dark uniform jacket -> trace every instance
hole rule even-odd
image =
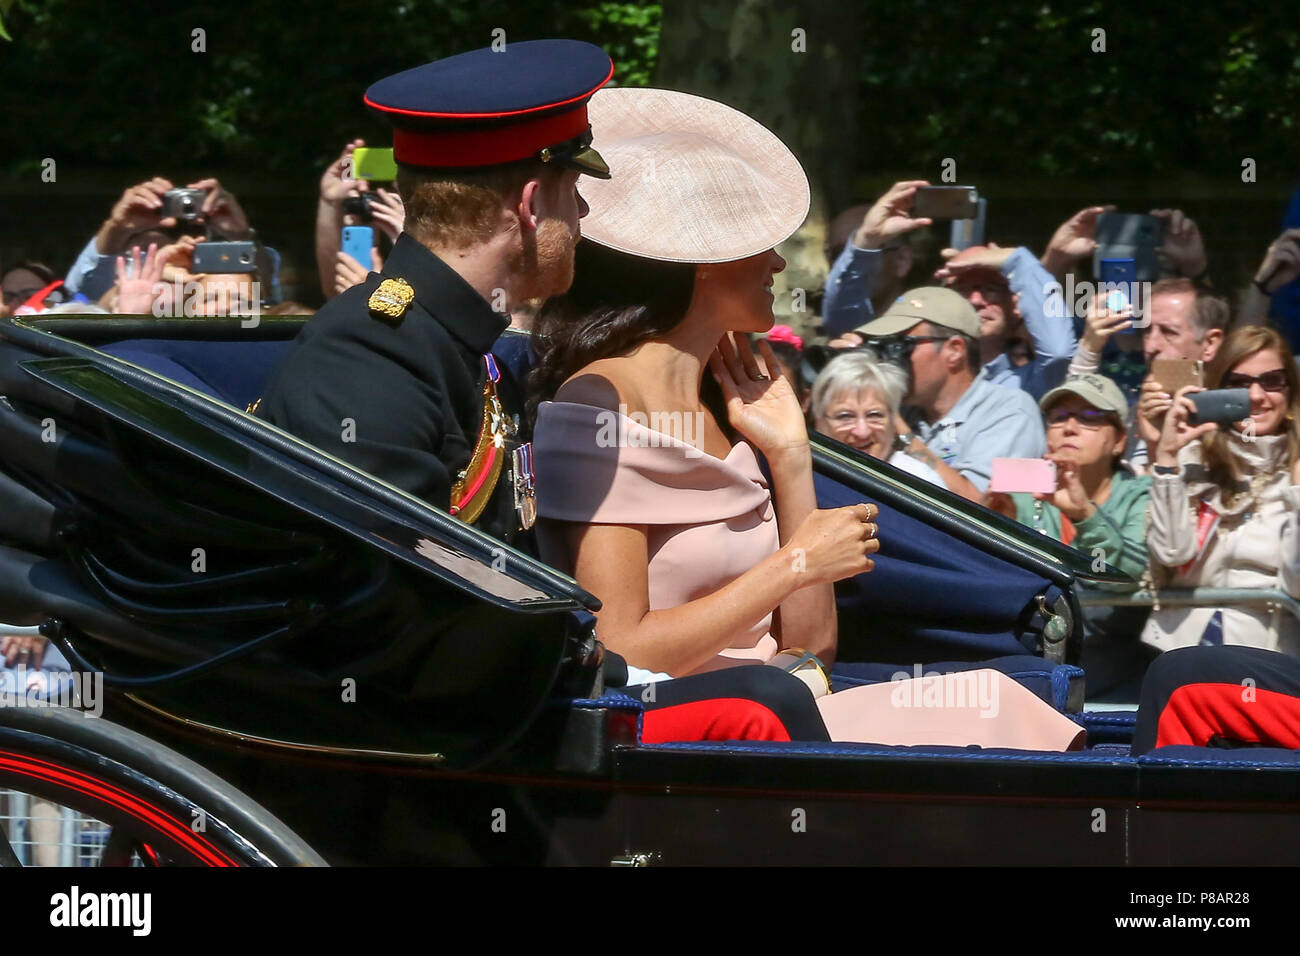
[[[483,405],[484,355],[508,324],[508,316],[493,310],[485,299],[440,259],[404,232],[395,244],[383,270],[329,301],[304,327],[287,358],[274,375],[255,414],[307,442],[447,511],[452,485],[469,460],[480,429]],[[517,528],[508,461],[492,499],[476,525],[500,538],[511,541]],[[399,321],[375,316],[367,300],[385,278],[404,278],[416,294]],[[521,394],[506,370],[498,389],[506,413],[517,422],[522,410]]]

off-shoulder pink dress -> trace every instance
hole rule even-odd
[[[540,405],[533,438],[539,517],[572,522],[647,526],[649,551],[649,594],[651,611],[679,606],[719,590],[780,547],[771,495],[751,445],[738,442],[724,460],[707,454],[684,440],[699,436],[691,416],[639,421],[618,412],[575,403],[551,402]],[[1079,746],[1083,730],[1019,684],[997,671],[981,670],[846,689],[820,698],[817,703],[833,740],[901,744],[945,744],[1060,751]],[[778,652],[770,613],[733,638],[729,646],[699,671],[765,662]],[[538,528],[544,555],[568,571],[573,563],[562,538],[543,520]]]

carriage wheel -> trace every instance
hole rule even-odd
[[[124,727],[68,709],[0,706],[0,788],[38,797],[82,813],[111,827],[99,865],[163,865],[241,866],[325,865],[323,860],[288,827],[242,792],[178,753]],[[0,866],[19,862],[0,827]]]

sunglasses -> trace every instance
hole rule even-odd
[[[1285,369],[1274,369],[1257,376],[1251,376],[1239,373],[1229,373],[1224,376],[1221,383],[1221,388],[1230,389],[1250,388],[1252,384],[1258,383],[1265,392],[1281,392],[1287,389],[1288,385]]]
[[[1107,424],[1118,425],[1113,413],[1093,408],[1075,409],[1062,406],[1056,406],[1049,410],[1045,416],[1049,426],[1057,426],[1062,425],[1072,417],[1084,428],[1095,429]]]
[[[939,342],[946,341],[948,336],[929,335],[931,336],[890,336],[882,338],[869,338],[864,344],[877,352],[884,361],[900,365],[910,371],[910,356],[918,344],[929,342]]]

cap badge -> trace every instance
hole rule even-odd
[[[414,299],[415,295],[413,288],[404,278],[389,278],[383,280],[374,292],[369,296],[368,308],[375,317],[394,325],[399,324],[406,310]]]

